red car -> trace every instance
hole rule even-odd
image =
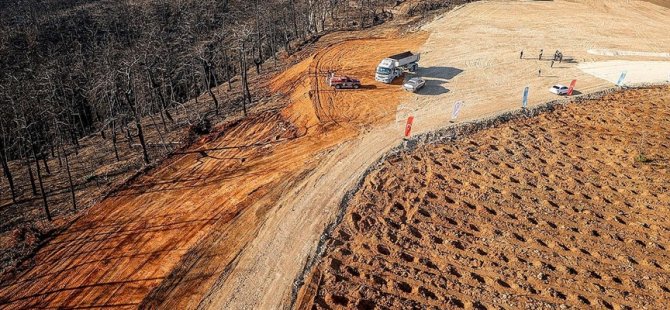
[[[361,85],[360,80],[357,79],[352,77],[346,76],[334,76],[330,78],[329,78],[328,82],[330,86],[337,88],[335,89],[349,88],[358,89]]]

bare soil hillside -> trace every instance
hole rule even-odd
[[[196,307],[228,269],[237,264],[237,254],[252,241],[279,197],[318,164],[323,152],[344,141],[353,139],[369,126],[392,120],[400,100],[409,96],[396,85],[374,85],[368,73],[374,72],[376,63],[370,59],[380,59],[387,55],[417,49],[428,36],[423,31],[401,39],[395,27],[378,30],[337,34],[323,38],[316,53],[260,86],[279,95],[278,102],[265,110],[260,109],[246,118],[228,123],[184,150],[93,207],[66,230],[42,247],[26,267],[26,272],[4,277],[0,289],[0,304],[15,308],[73,307],[148,307],[189,308]],[[326,74],[333,71],[362,77],[363,89],[337,91],[326,85]],[[352,39],[361,32],[367,39]]]
[[[340,225],[335,229],[323,259],[313,272],[313,304],[303,304],[304,308],[326,309],[339,308],[489,308],[552,308],[663,309],[670,300],[670,187],[668,180],[670,167],[670,87],[626,91],[581,104],[574,104],[534,118],[515,121],[462,138],[452,143],[429,145],[391,157],[366,178],[364,186],[351,201]]]
[[[272,93],[277,101],[269,107],[261,104],[248,118],[233,121],[136,180],[130,186],[98,204],[40,250],[23,273],[1,280],[0,305],[10,308],[62,307],[269,309],[290,307],[302,282],[302,270],[314,262],[322,234],[334,225],[343,197],[354,189],[370,165],[403,140],[401,110],[415,115],[414,135],[447,127],[453,102],[463,100],[465,104],[458,121],[471,120],[519,108],[523,88],[530,85],[529,107],[559,98],[546,90],[552,85],[578,79],[577,95],[611,88],[613,83],[579,69],[579,63],[612,60],[656,60],[667,65],[667,59],[594,55],[587,53],[591,48],[662,53],[670,44],[666,29],[670,11],[644,2],[617,0],[598,5],[586,0],[576,3],[564,1],[482,1],[460,7],[422,26],[399,23],[367,30],[335,33],[322,37],[303,60],[257,86]],[[611,165],[616,177],[627,175],[634,181],[636,175],[607,158],[599,158],[585,150],[561,156],[577,139],[560,134],[592,132],[579,144],[584,150],[597,143],[611,143],[613,155],[600,145],[598,154],[635,157],[635,148],[616,148],[607,129],[617,133],[631,121],[622,114],[632,107],[614,106],[620,114],[596,116],[583,107],[598,134],[589,127],[543,127],[532,135],[554,135],[540,144],[509,129],[502,137],[472,137],[473,144],[453,150],[457,168],[431,166],[433,170],[451,169],[470,174],[469,162],[481,165],[471,179],[442,172],[443,181],[422,166],[403,166],[418,179],[433,176],[433,197],[418,183],[412,185],[420,197],[411,204],[398,196],[406,211],[422,202],[442,199],[448,185],[471,189],[472,213],[484,219],[497,204],[478,203],[489,198],[526,201],[536,192],[543,206],[569,199],[577,200],[589,181],[606,188],[603,181],[591,181],[587,163],[593,165],[603,179]],[[401,78],[391,85],[373,81],[376,66],[384,57],[409,50],[423,52],[418,73],[427,80],[427,86],[415,95],[401,90]],[[358,90],[334,90],[326,85],[325,76],[330,72],[360,77],[363,87]],[[667,113],[653,96],[648,101],[658,106],[654,115],[648,106],[636,105],[644,117],[656,117],[655,129],[641,128],[647,133],[667,131]],[[357,305],[359,299],[347,281],[333,282],[344,283],[339,290],[325,290],[320,303],[334,305],[329,294],[348,297],[347,308]],[[639,183],[606,183],[617,189],[602,196],[584,189],[593,202],[633,196],[624,189]],[[504,231],[502,225],[513,225],[503,212],[513,212],[508,202],[485,229]],[[536,57],[541,48],[549,55],[557,48],[565,52],[566,61],[552,68],[549,59]],[[640,161],[638,171],[653,171],[662,161],[653,151],[643,150],[654,162]],[[524,147],[533,156],[527,172],[519,163],[502,161],[507,155],[521,162]],[[570,21],[577,21],[570,41],[555,35]],[[546,193],[523,182],[556,181]],[[427,222],[441,223],[437,212],[446,208],[429,207]],[[487,303],[493,292],[478,288],[476,300]],[[574,176],[577,180],[562,178],[575,164],[585,171]],[[662,216],[646,222],[648,234],[661,225]],[[399,269],[390,268],[382,274],[402,273],[407,266],[392,261]],[[615,215],[629,224],[632,211],[616,205],[627,214]],[[540,158],[550,163],[553,170],[538,171]],[[485,183],[489,172],[502,178],[495,183]],[[653,199],[635,188],[643,204]],[[572,204],[563,208],[546,209],[571,214]],[[445,256],[427,257],[438,266]],[[542,230],[530,230],[528,234],[540,239]],[[439,249],[451,250],[445,236]],[[623,138],[634,139],[632,131],[624,131]],[[501,142],[520,138],[522,145]],[[382,238],[373,229],[367,237]],[[594,304],[598,301],[592,295],[584,296]],[[652,187],[649,192],[667,200]],[[425,288],[436,294],[441,292],[431,286]],[[416,242],[430,249],[426,240]],[[519,60],[521,48],[528,53]],[[500,194],[488,189],[494,184]],[[496,142],[497,151],[487,148]],[[597,122],[601,119],[622,124]],[[558,263],[542,259],[558,268]],[[642,257],[634,257],[642,265]]]

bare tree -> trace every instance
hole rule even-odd
[[[135,64],[137,60],[135,60],[125,68],[125,72],[122,72],[123,77],[126,79],[126,86],[124,94],[128,108],[129,108],[133,115],[133,118],[142,150],[142,154],[143,160],[145,164],[149,164],[150,160],[148,152],[143,129],[140,116],[138,109],[136,98],[134,85],[133,80],[133,75],[132,71]]]
[[[59,200],[49,196],[65,193],[68,187],[73,211],[84,207],[77,199],[93,179],[98,187],[108,172],[100,166],[115,163],[123,169],[134,168],[140,160],[146,165],[171,151],[171,139],[179,136],[183,127],[198,124],[215,115],[219,121],[236,110],[240,103],[245,117],[258,94],[253,95],[250,74],[262,74],[269,59],[278,67],[278,55],[291,53],[321,34],[342,29],[371,26],[388,17],[384,8],[399,2],[394,0],[279,0],[259,1],[196,0],[93,2],[82,8],[80,1],[50,0],[3,1],[0,12],[0,161],[4,177],[2,193],[11,193],[12,203],[23,206],[44,207],[48,218],[61,213],[53,204]],[[95,141],[96,152],[85,151],[91,141]],[[204,94],[213,105],[201,106]],[[250,65],[256,69],[249,74]]]

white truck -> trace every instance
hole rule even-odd
[[[377,67],[375,76],[375,80],[381,82],[389,84],[393,82],[394,79],[402,75],[406,71],[415,72],[418,67],[418,62],[420,58],[420,54],[414,54],[410,51],[390,56],[382,60]]]

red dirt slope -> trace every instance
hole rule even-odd
[[[383,38],[364,40],[344,40],[335,35],[323,39],[329,46],[273,80],[268,87],[285,94],[288,104],[285,109],[260,112],[222,129],[221,133],[203,141],[140,178],[126,189],[95,206],[66,231],[51,241],[37,253],[32,267],[16,278],[3,280],[0,289],[0,306],[11,308],[82,307],[136,307],[151,293],[144,305],[160,305],[179,308],[195,306],[251,239],[279,197],[318,163],[318,154],[343,141],[354,138],[360,131],[381,121],[391,119],[403,93],[397,85],[371,86],[361,90],[336,92],[326,87],[324,73],[329,70],[360,76],[366,86],[371,84],[369,77],[380,59],[389,54],[418,48],[426,38],[425,33],[402,39],[393,33],[384,33]]]

